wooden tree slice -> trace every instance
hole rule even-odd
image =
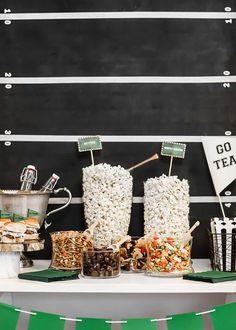
[[[0,252],[29,252],[36,251],[44,249],[44,240],[29,240],[22,243],[12,243],[14,244],[7,243],[0,243]]]

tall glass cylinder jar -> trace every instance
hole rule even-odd
[[[94,245],[98,248],[110,245],[112,240],[115,240],[125,236],[128,232],[130,222],[132,202],[132,195],[133,179],[129,171],[120,166],[112,166],[108,164],[99,164],[94,166],[90,166],[83,169],[83,198],[85,219],[88,227],[92,225],[95,221],[99,220],[99,225],[94,232]]]

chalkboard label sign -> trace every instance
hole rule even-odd
[[[102,144],[100,138],[100,136],[90,136],[83,138],[79,139],[78,144],[79,148],[79,152],[94,150],[101,150],[102,148]]]
[[[185,156],[186,144],[177,143],[169,142],[163,142],[162,144],[161,155],[166,156],[174,157],[179,158],[184,158]]]

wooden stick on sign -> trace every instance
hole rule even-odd
[[[222,201],[220,195],[221,194],[217,194],[217,196],[219,200],[219,202],[221,209],[223,217],[224,219],[226,217],[225,214]]]
[[[151,161],[155,160],[159,158],[157,154],[154,154],[154,155],[147,159],[129,168],[128,171],[132,171],[132,170],[141,166]]]
[[[172,169],[173,162],[173,158],[175,157],[171,156],[170,163],[168,176],[170,177]]]
[[[93,150],[90,150],[91,159],[92,163],[92,165],[94,165],[94,161]]]

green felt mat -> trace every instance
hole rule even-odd
[[[38,271],[23,273],[22,273],[17,276],[21,279],[32,280],[45,282],[60,281],[68,280],[73,279],[78,279],[78,272],[76,271],[62,271],[51,269],[49,269],[51,268],[40,271]]]
[[[236,280],[236,273],[227,272],[215,271],[209,271],[205,272],[201,272],[188,274],[183,276],[184,279],[197,281],[201,281],[215,283],[227,281],[231,281]]]

